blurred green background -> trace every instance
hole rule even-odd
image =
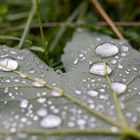
[[[30,31],[27,36],[27,39],[24,44],[22,48],[27,48],[32,50],[36,54],[45,62],[56,69],[63,67],[60,58],[64,47],[66,42],[70,40],[75,29],[79,28],[79,27],[88,29],[89,30],[103,33],[117,38],[111,30],[106,24],[93,5],[90,0],[40,0],[40,17],[42,22],[45,39],[45,43],[48,48],[49,56],[48,63],[45,52],[45,48],[42,46],[42,42],[40,34],[40,30],[38,22],[37,14],[35,14],[30,26]],[[11,47],[17,47],[18,45],[25,27],[28,16],[32,6],[32,2],[29,0],[0,0],[0,44],[6,44]],[[118,28],[126,39],[130,42],[132,46],[139,50],[140,46],[140,0],[99,0],[99,1],[105,10],[112,19],[117,25]]]

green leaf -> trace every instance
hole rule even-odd
[[[84,31],[76,31],[71,42],[66,45],[64,54],[62,57],[63,64],[67,71],[66,73],[58,74],[51,68],[50,68],[29,51],[25,49],[21,50],[10,48],[3,45],[0,49],[0,102],[0,131],[1,139],[33,139],[31,140],[37,139],[42,140],[46,139],[53,140],[71,140],[75,139],[82,140],[91,140],[96,139],[101,140],[105,140],[136,139],[140,139],[140,134],[138,129],[139,123],[140,105],[139,98],[140,100],[139,77],[139,61],[140,57],[138,52],[131,48],[131,46],[125,41],[115,40],[107,36],[96,33],[91,33]],[[104,43],[111,43],[119,48],[119,52],[111,57],[104,58],[96,54],[96,47]],[[102,73],[106,74],[102,76],[96,74],[90,73],[90,69],[92,64],[99,62],[103,64],[103,68]],[[115,91],[112,86],[114,82],[119,82],[124,84],[122,87],[123,89],[126,84],[126,88],[120,93]],[[112,71],[110,74],[107,74],[108,69],[108,65]],[[120,91],[120,87],[116,88]]]

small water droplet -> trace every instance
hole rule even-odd
[[[123,69],[123,66],[120,64],[118,64],[117,68],[122,69]]]
[[[40,117],[45,117],[47,114],[47,110],[43,108],[42,108],[38,110],[37,111],[37,115]]]
[[[89,90],[87,93],[88,95],[94,97],[98,96],[98,92],[94,90]]]
[[[17,69],[18,67],[18,62],[17,61],[10,58],[4,58],[6,59],[1,59],[0,62],[0,70],[5,71],[12,71]]]
[[[111,128],[112,133],[113,132],[117,132],[118,130],[118,128],[114,126],[112,127]]]
[[[36,77],[34,83],[33,81],[33,86],[37,87],[41,87],[45,86],[46,82],[41,79],[37,78]]]
[[[100,97],[99,98],[103,100],[108,100],[109,97],[105,95],[100,95]]]
[[[126,46],[121,46],[121,50],[124,52],[126,52],[130,49]]]
[[[10,88],[6,87],[5,86],[4,93],[8,93],[9,89]]]
[[[99,89],[99,91],[103,93],[104,91],[105,93],[105,89]]]
[[[101,41],[101,38],[96,38],[96,39],[98,42]]]
[[[79,95],[82,93],[80,90],[75,90],[75,93]]]
[[[101,44],[100,44],[97,46],[95,51],[99,56],[104,57],[110,57],[116,55],[119,51],[118,47],[112,43],[103,43]]]
[[[111,62],[112,64],[116,64],[117,62],[117,60],[112,60]]]
[[[106,70],[104,64],[100,62],[95,62],[97,63],[93,63],[90,68],[90,73],[97,75],[105,76],[106,74],[109,75],[112,71],[109,65],[107,63],[106,66]]]
[[[77,124],[81,126],[82,126],[86,124],[86,120],[82,119],[78,119],[80,120],[77,120]]]
[[[27,99],[22,99],[20,103],[20,107],[23,108],[27,108],[29,103]]]
[[[40,98],[36,100],[40,103],[42,103],[46,102],[47,99],[45,98]]]
[[[126,91],[127,87],[128,86],[124,84],[119,82],[113,82],[111,86],[113,91],[119,94],[124,93]]]
[[[57,97],[61,97],[63,95],[61,94],[55,90],[52,90],[51,93],[52,96]]]
[[[40,125],[42,126],[40,127],[47,128],[53,128],[57,127],[62,123],[62,119],[58,116],[54,115],[49,115],[45,117],[41,120]]]
[[[76,58],[73,63],[73,64],[77,64],[79,60],[77,59],[79,58]]]
[[[126,53],[121,53],[121,57],[122,55],[123,57],[126,56]]]
[[[73,122],[68,122],[68,126],[70,127],[74,127],[75,125],[75,123]]]

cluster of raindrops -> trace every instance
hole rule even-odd
[[[138,72],[138,66],[133,63],[127,64],[125,63],[132,51],[128,44],[118,41],[108,41],[111,39],[103,39],[99,37],[94,37],[94,44],[90,43],[86,40],[81,41],[75,50],[70,48],[71,44],[66,47],[69,56],[63,57],[64,67],[66,63],[74,71],[69,71],[66,73],[57,74],[51,69],[43,63],[40,60],[27,50],[22,50],[12,49],[5,46],[1,46],[0,59],[0,88],[1,94],[0,96],[4,101],[1,107],[0,114],[0,120],[1,118],[0,127],[1,129],[8,130],[12,133],[14,133],[25,128],[36,129],[47,129],[52,130],[71,129],[75,128],[82,129],[90,128],[95,129],[101,128],[108,129],[114,132],[118,130],[115,126],[111,126],[85,110],[67,99],[55,89],[62,86],[65,92],[72,95],[75,98],[86,105],[91,109],[104,114],[114,120],[118,121],[118,117],[114,102],[112,98],[113,91],[118,96],[121,103],[121,107],[129,121],[133,126],[137,121],[137,112],[140,112],[138,97],[140,97],[139,87],[130,84],[134,77]],[[129,101],[129,97],[133,97],[135,94],[136,104],[133,104],[126,112],[127,102],[125,104],[125,98]],[[110,79],[111,85],[105,80],[107,75]],[[27,139],[27,135],[22,134],[18,136]],[[50,87],[54,87],[54,89],[46,88],[48,83]],[[37,139],[36,134],[31,140]],[[69,61],[70,59],[72,61],[71,66]],[[80,33],[83,38],[85,36]],[[84,44],[88,43],[88,47]]]
[[[1,49],[0,54],[0,78],[1,76],[0,83],[1,99],[4,101],[2,107],[5,111],[0,113],[0,117],[1,121],[0,123],[1,129],[5,129],[10,131],[11,133],[15,133],[15,132],[25,128],[26,127],[32,128],[35,124],[35,128],[41,127],[44,128],[53,128],[61,126],[62,120],[59,114],[59,107],[55,106],[53,102],[46,97],[54,98],[62,96],[57,91],[46,88],[45,87],[47,81],[50,84],[50,87],[57,86],[59,83],[58,75],[51,69],[49,68],[32,54],[32,53],[27,50],[20,50],[9,48],[3,44],[0,49]],[[48,78],[46,82],[46,77]]]
[[[139,95],[140,89],[138,85],[140,81],[139,76],[139,53],[135,50],[125,41],[116,40],[106,36],[98,34],[90,34],[80,30],[75,33],[72,41],[68,43],[64,51],[66,53],[62,57],[63,63],[68,73],[64,81],[67,81],[66,85],[68,89],[71,89],[71,92],[76,93],[72,95],[81,100],[85,103],[91,108],[96,110],[102,113],[104,113],[111,117],[113,116],[115,120],[116,118],[114,117],[116,111],[115,108],[116,108],[113,102],[112,97],[113,94],[116,94],[120,102],[123,111],[130,124],[134,126],[138,119],[138,115],[140,111],[138,111],[139,106],[140,102],[139,101],[140,97]],[[109,113],[108,111],[104,112],[108,106],[110,109]],[[71,78],[72,80],[66,80]],[[75,41],[77,37],[77,42]],[[71,58],[76,58],[74,60]],[[130,102],[131,108],[129,105]],[[86,56],[85,54],[86,51]]]
[[[4,112],[1,112],[0,117],[1,121],[0,124],[0,128],[6,130],[10,131],[11,133],[15,133],[26,128],[32,128],[39,129],[37,128],[46,129],[51,129],[60,128],[58,129],[73,128],[83,129],[87,128],[97,128],[102,126],[102,122],[95,118],[91,115],[86,113],[83,109],[73,104],[62,96],[59,92],[55,86],[58,86],[60,79],[57,79],[56,74],[54,71],[46,69],[46,71],[42,70],[45,69],[43,64],[38,62],[40,61],[34,57],[29,51],[25,50],[20,51],[18,50],[9,48],[2,45],[0,55],[0,78],[1,76],[0,83],[1,99],[5,101],[1,107],[4,109]],[[89,96],[95,97],[99,94],[94,91],[89,91]],[[27,139],[28,135],[24,135],[23,133],[18,135],[18,138],[23,137]],[[54,87],[54,89],[49,89],[44,86],[49,83],[51,87]],[[80,93],[77,89],[77,94],[81,94]],[[109,127],[106,123],[105,126]],[[47,78],[43,77],[46,76]]]

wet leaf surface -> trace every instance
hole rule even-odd
[[[139,63],[140,57],[139,53],[135,50],[125,41],[116,40],[104,35],[90,33],[83,31],[75,31],[72,41],[69,42],[65,48],[65,52],[62,59],[66,72],[59,75],[56,72],[41,61],[29,51],[25,49],[21,50],[10,48],[4,45],[0,47],[0,102],[0,131],[1,139],[8,140],[24,139],[39,140],[49,139],[50,140],[74,140],[72,139],[81,140],[91,140],[95,139],[102,140],[119,140],[125,137],[126,140],[131,138],[139,139],[140,137],[139,130],[137,130],[137,124],[139,123],[140,109],[140,92],[139,85],[140,81],[139,74],[139,69],[140,65]],[[107,47],[105,52],[103,47],[103,56],[102,53],[102,49],[99,51],[95,51],[98,46],[108,45],[112,47],[112,43],[115,47],[115,53],[113,48],[110,52]],[[96,73],[89,71],[92,66]],[[11,66],[11,59],[15,61]],[[108,72],[108,67],[110,68],[111,72]],[[19,66],[14,68],[15,64]],[[3,64],[1,61],[5,60]]]

